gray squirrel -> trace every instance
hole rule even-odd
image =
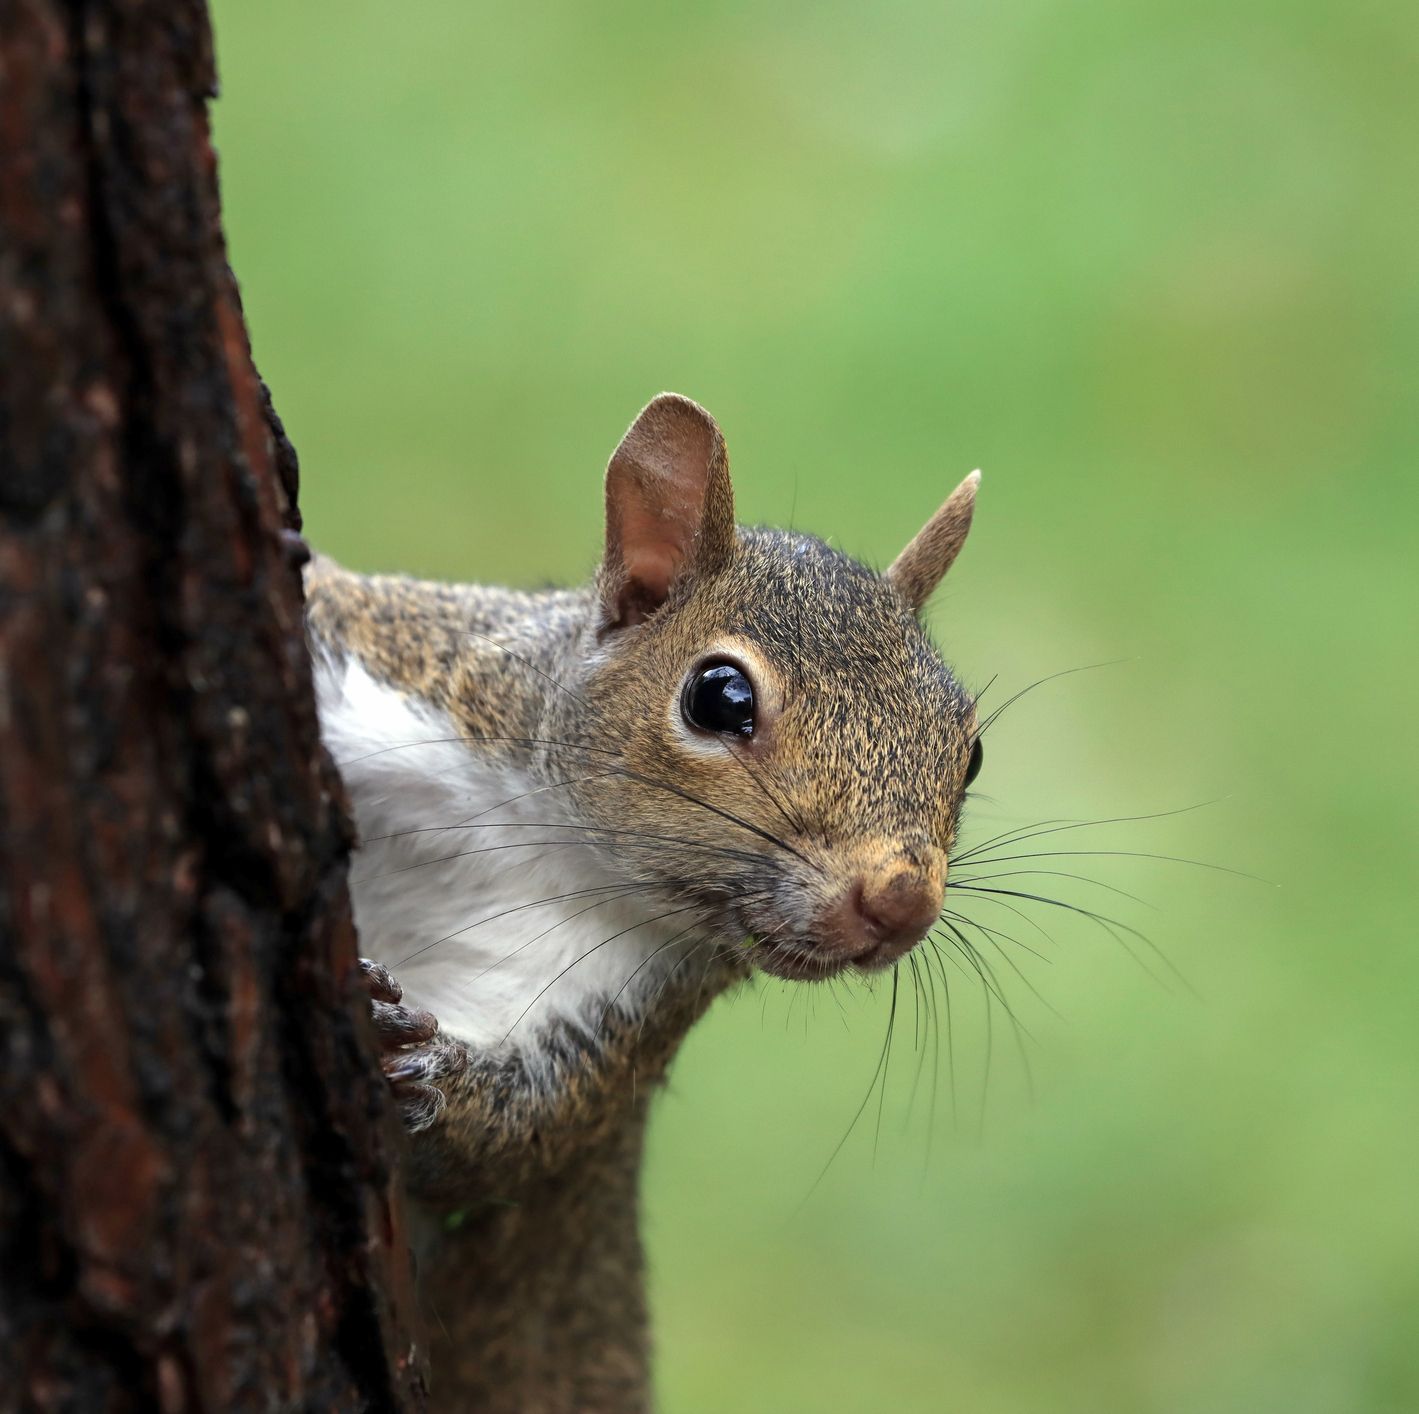
[[[736,526],[726,447],[714,418],[688,398],[663,393],[638,414],[605,472],[605,555],[591,586],[533,593],[354,574],[319,556],[306,568],[307,620],[323,738],[347,785],[361,839],[350,882],[384,1066],[411,1135],[407,1185],[429,1238],[419,1256],[433,1350],[434,1408],[533,1414],[618,1414],[650,1408],[648,1341],[637,1208],[642,1142],[650,1098],[686,1033],[715,997],[758,971],[806,982],[890,968],[938,923],[964,793],[982,764],[975,706],[924,633],[918,615],[968,533],[979,475],[968,476],[882,575],[803,533]]]

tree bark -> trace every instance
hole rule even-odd
[[[423,1361],[394,1172],[399,1140],[359,992],[345,870],[350,839],[339,781],[320,748],[302,626],[295,460],[256,375],[223,241],[206,107],[215,87],[210,30],[203,0],[0,0],[0,1411],[416,1410],[423,1407]]]

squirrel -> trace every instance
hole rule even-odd
[[[919,621],[923,605],[960,550],[970,525],[980,473],[970,474],[882,574],[803,533],[737,526],[724,436],[708,411],[668,392],[648,403],[626,432],[605,470],[605,554],[590,586],[535,592],[355,574],[318,555],[306,566],[307,620],[322,737],[347,787],[359,835],[350,886],[383,1063],[408,1132],[407,1190],[423,1230],[418,1262],[431,1333],[434,1408],[530,1414],[618,1414],[650,1408],[649,1346],[637,1209],[643,1137],[650,1100],[683,1038],[715,997],[759,972],[806,982],[891,968],[938,923],[964,793],[982,764],[974,700],[948,669]]]

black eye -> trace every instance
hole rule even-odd
[[[682,698],[682,712],[689,725],[706,732],[751,736],[754,729],[754,701],[752,687],[744,673],[733,664],[721,663],[704,668],[688,680]]]
[[[969,787],[978,776],[983,762],[983,748],[981,742],[979,737],[973,742],[964,780],[964,787]]]

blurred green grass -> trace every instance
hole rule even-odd
[[[988,1050],[980,988],[953,972],[954,1068],[929,1053],[912,1097],[923,1019],[904,992],[880,1121],[875,1097],[822,1181],[814,1183],[869,1087],[887,1023],[888,991],[844,1000],[771,986],[719,1007],[692,1038],[656,1117],[646,1202],[664,1409],[1348,1414],[1419,1409],[1419,1054],[1413,913],[1416,846],[1416,359],[1419,343],[1413,6],[1399,3],[1098,3],[543,5],[214,3],[224,93],[216,113],[229,237],[260,364],[301,453],[310,538],[350,564],[524,583],[579,579],[595,561],[600,467],[632,412],[663,386],[700,398],[727,428],[744,518],[795,523],[884,562],[967,469],[987,475],[973,540],[933,610],[934,630],[966,679],[1001,696],[1063,667],[1124,660],[1040,687],[993,728],[971,836],[1038,819],[1206,809],[1072,840],[1212,860],[1271,880],[1267,885],[1153,860],[1055,860],[1147,897],[1148,909],[1067,880],[1043,881],[1148,930],[1202,996],[1157,982],[1101,931],[1036,910],[1053,943],[1002,913],[994,921],[1043,953],[994,957],[1022,1026],[1033,1086],[998,1008]]]

